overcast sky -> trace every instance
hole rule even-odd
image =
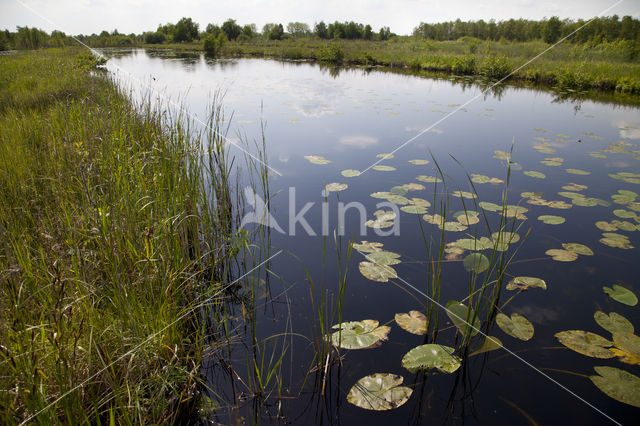
[[[311,26],[316,22],[323,20],[327,22],[351,20],[372,25],[376,32],[382,26],[389,26],[396,34],[408,34],[421,22],[438,22],[458,19],[466,20],[491,19],[499,20],[515,18],[539,19],[556,15],[562,18],[589,18],[597,15],[614,4],[616,0],[441,0],[213,0],[0,0],[0,28],[14,31],[16,26],[38,27],[49,32],[55,29],[62,30],[69,34],[87,34],[116,29],[123,33],[138,33],[156,29],[159,23],[175,22],[184,16],[190,17],[200,24],[202,30],[210,22],[220,24],[229,18],[236,19],[240,25],[255,23],[260,30],[266,22],[288,23],[294,21],[306,22]],[[609,10],[606,15],[629,15],[640,19],[640,0],[623,0],[620,4]]]

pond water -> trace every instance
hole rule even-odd
[[[262,279],[254,314],[247,314],[248,305],[238,304],[231,326],[236,343],[206,362],[214,420],[221,423],[256,422],[306,424],[433,424],[575,424],[636,423],[640,409],[617,400],[628,398],[638,403],[640,388],[636,382],[625,385],[614,400],[592,382],[596,366],[609,366],[640,377],[640,346],[623,319],[605,329],[593,317],[597,311],[620,314],[639,330],[640,309],[611,298],[602,288],[619,285],[639,295],[640,195],[640,115],[637,108],[588,101],[560,101],[553,93],[510,86],[484,92],[480,85],[396,74],[379,70],[325,68],[311,63],[245,59],[210,60],[202,56],[135,50],[112,53],[107,66],[126,81],[143,84],[182,102],[196,117],[205,117],[213,93],[223,90],[227,118],[233,113],[228,136],[260,140],[263,125],[268,160],[271,222],[270,245],[260,259],[273,256]],[[329,351],[331,362],[313,363],[320,321],[327,327],[340,322],[374,319],[391,328],[386,339],[367,349]],[[412,393],[404,405],[385,411],[365,410],[346,401],[355,382],[375,372],[400,375]],[[463,365],[450,374],[436,369],[412,372],[402,366],[403,357],[414,347],[433,342],[433,332],[437,327],[437,343],[454,348]],[[490,269],[475,276],[462,262],[474,251],[453,250],[456,240],[491,236],[502,224],[521,238],[497,252],[495,242],[480,252],[493,262]],[[487,291],[475,293],[483,332],[471,338],[471,350],[465,351],[462,336],[442,306],[451,300],[460,301],[482,287],[485,277]],[[374,273],[398,274],[385,283],[369,279],[358,270],[368,253],[365,246],[347,253],[349,242],[373,241],[400,255],[391,271],[373,261]],[[428,337],[407,332],[394,321],[396,313],[434,311]],[[506,334],[503,314],[524,316],[534,329],[533,337]],[[544,279],[547,289],[507,290],[507,283],[519,275]],[[375,219],[374,212],[379,209],[396,211],[390,228],[376,229],[362,224]],[[499,339],[505,348],[465,357],[482,344],[484,332]],[[484,201],[502,205],[504,197],[518,217],[505,220]],[[607,340],[597,348],[591,335],[564,333],[558,336],[579,352],[561,344],[555,334],[570,330],[589,331]],[[256,396],[253,358],[263,365],[263,393]],[[423,219],[424,214],[446,214],[445,231]],[[348,184],[345,190],[323,193],[328,183]],[[473,212],[456,220],[455,213],[466,210],[480,213],[476,224]],[[364,173],[350,178],[340,173],[350,168]],[[242,163],[243,151],[231,146],[230,151]],[[495,265],[499,258],[508,263],[504,272]],[[261,201],[247,200],[247,213]],[[437,186],[424,175],[444,178]],[[432,296],[433,281],[438,282],[439,296]],[[267,382],[268,364],[277,373]],[[324,319],[319,319],[320,304],[326,304]],[[394,152],[393,158],[379,158],[378,154]],[[600,358],[584,355],[599,350]],[[535,193],[534,198],[522,198],[525,192]],[[251,349],[252,332],[258,345]]]

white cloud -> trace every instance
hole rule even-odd
[[[345,135],[340,138],[339,141],[341,144],[355,147],[360,148],[366,148],[370,146],[374,145],[378,143],[379,139],[375,137],[366,135]]]

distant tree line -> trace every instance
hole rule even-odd
[[[570,41],[577,43],[593,43],[610,42],[620,40],[640,41],[640,20],[627,16],[620,19],[618,15],[608,17],[594,18],[589,24],[581,28],[587,21],[581,19],[576,21],[567,19],[561,20],[555,16],[545,20],[537,21],[522,19],[511,19],[497,22],[493,20],[463,21],[459,20],[432,24],[422,22],[413,31],[413,36],[435,40],[456,40],[462,37],[472,37],[484,40],[504,40],[520,42],[538,40],[543,40],[548,43],[553,43],[579,29],[581,29],[569,37]]]
[[[376,33],[370,25],[354,22],[335,22],[327,24],[322,20],[311,27],[303,22],[289,22],[286,27],[279,23],[266,23],[259,32],[255,24],[240,25],[232,18],[219,25],[210,22],[203,30],[190,18],[184,17],[175,23],[160,24],[156,30],[139,34],[122,34],[115,30],[111,32],[103,31],[99,34],[75,36],[81,41],[93,47],[119,46],[123,47],[147,44],[202,42],[207,41],[207,46],[211,51],[218,50],[228,41],[249,41],[254,39],[275,40],[305,38],[363,40],[387,40],[396,36],[388,27],[382,27]],[[511,19],[497,22],[493,20],[463,21],[459,20],[432,24],[422,22],[413,31],[414,37],[440,41],[471,37],[483,40],[497,41],[502,40],[522,42],[537,40],[553,43],[583,26],[587,22],[583,20],[560,20],[557,16],[542,20]],[[597,43],[628,40],[633,44],[640,44],[640,20],[625,16],[620,19],[616,14],[610,17],[595,18],[568,39],[574,43]],[[16,32],[0,31],[0,50],[15,49],[33,49],[69,45],[75,43],[74,39],[59,31],[54,31],[50,34],[36,28],[18,27]]]

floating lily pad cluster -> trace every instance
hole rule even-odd
[[[588,247],[582,244],[576,243],[562,243],[562,249],[549,249],[544,253],[551,256],[553,260],[564,262],[568,262],[575,261],[579,255],[588,256],[593,256],[593,251]]]
[[[390,266],[400,263],[400,255],[393,252],[383,250],[383,244],[376,242],[362,241],[360,244],[354,243],[353,248],[364,254],[367,261],[360,262],[359,266],[359,270],[363,276],[373,281],[380,282],[387,282],[391,278],[397,278],[397,272]]]

